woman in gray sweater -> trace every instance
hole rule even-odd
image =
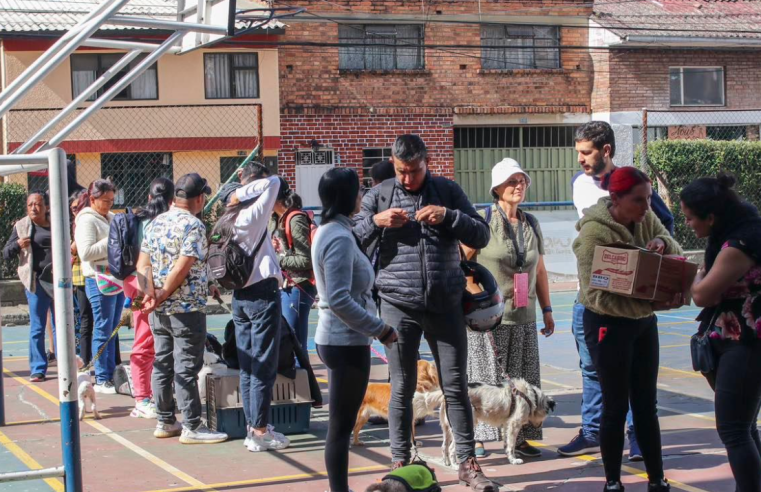
[[[369,381],[370,367],[370,345],[374,337],[389,347],[397,338],[396,331],[375,315],[375,305],[371,293],[374,282],[374,270],[369,260],[360,248],[352,230],[353,224],[351,217],[359,211],[361,199],[358,174],[351,168],[334,168],[324,174],[319,183],[318,190],[323,207],[321,224],[311,250],[319,302],[319,318],[315,339],[318,355],[328,369],[329,381],[329,425],[325,448],[325,458],[331,492],[350,492],[348,485],[348,457],[350,436]]]

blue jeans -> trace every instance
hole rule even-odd
[[[29,308],[30,318],[29,357],[30,374],[40,374],[45,375],[48,367],[47,355],[45,345],[46,326],[48,317],[49,310],[52,316],[54,337],[52,343],[55,344],[55,329],[53,307],[53,301],[47,294],[42,287],[37,284],[36,293],[25,290]]]
[[[309,282],[304,282],[296,286],[286,287],[280,292],[282,311],[282,315],[296,334],[297,338],[304,349],[308,350],[308,339],[309,317],[312,305],[316,296],[316,287]]]
[[[580,367],[582,375],[582,403],[581,407],[582,429],[585,438],[595,441],[599,440],[599,434],[602,411],[602,392],[597,373],[584,337],[583,318],[585,309],[583,305],[576,301],[573,308],[572,329],[580,359]],[[631,437],[634,433],[633,417],[630,409],[626,418],[628,432]]]
[[[252,428],[261,429],[265,428],[269,422],[269,413],[272,397],[272,391],[277,374],[279,352],[281,313],[280,298],[277,279],[270,278],[243,289],[234,291],[232,305],[236,336],[236,341],[240,373],[241,396],[247,424]]]
[[[117,344],[117,336],[108,341],[114,329],[119,322],[124,303],[124,293],[112,296],[105,296],[99,290],[94,278],[86,278],[85,292],[92,308],[93,320],[92,354],[94,358],[104,344],[108,343],[106,348],[94,364],[96,380],[96,384],[102,384],[113,379],[116,362],[116,351],[120,349]]]

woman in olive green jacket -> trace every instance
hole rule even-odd
[[[681,248],[673,239],[650,208],[652,188],[649,178],[634,167],[622,167],[604,178],[603,188],[610,192],[610,197],[601,198],[598,204],[588,209],[577,225],[580,234],[572,246],[577,258],[581,289],[578,301],[586,307],[584,315],[584,334],[599,376],[602,391],[603,409],[600,430],[600,443],[606,478],[605,491],[624,491],[620,480],[626,416],[630,401],[635,426],[649,478],[648,492],[665,492],[671,489],[664,477],[659,423],[656,410],[657,382],[659,359],[659,343],[655,310],[670,307],[590,288],[590,283],[595,246],[621,242],[667,254],[681,254]]]

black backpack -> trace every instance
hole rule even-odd
[[[267,235],[266,229],[251,256],[247,254],[233,238],[231,233],[224,234],[216,233],[212,236],[209,247],[208,264],[212,279],[227,290],[238,290],[244,288],[252,273],[255,259]]]
[[[125,212],[116,215],[110,224],[109,231],[107,251],[108,261],[108,267],[111,275],[120,280],[124,280],[136,271],[136,265],[140,252],[140,245],[138,242],[139,233],[141,225],[141,220],[130,208],[126,208]]]

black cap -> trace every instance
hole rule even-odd
[[[224,185],[220,188],[219,192],[219,198],[223,204],[227,205],[232,195],[236,190],[242,186],[240,183],[235,182],[231,182]]]
[[[202,194],[211,194],[211,189],[208,185],[207,180],[203,178],[197,173],[190,173],[180,177],[176,183],[175,188],[175,196],[186,199],[196,198]]]

